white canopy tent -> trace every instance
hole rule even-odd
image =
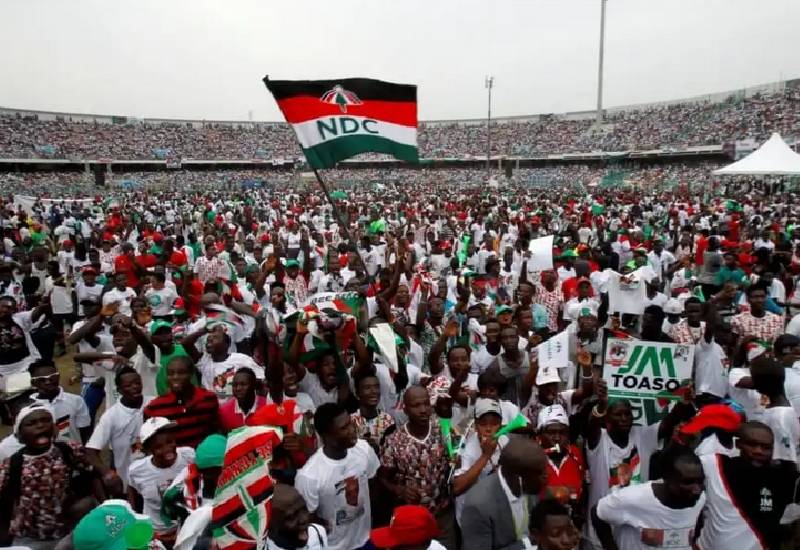
[[[800,175],[800,155],[792,150],[784,141],[778,133],[773,133],[770,138],[757,149],[747,156],[723,168],[713,171],[714,175]]]

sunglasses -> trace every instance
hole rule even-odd
[[[60,377],[59,373],[53,373],[49,375],[31,377],[31,382],[46,381],[56,379],[54,380],[58,380]]]

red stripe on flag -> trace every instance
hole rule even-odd
[[[249,437],[237,445],[226,450],[224,467],[229,465],[248,453],[263,447],[267,447],[271,450],[275,444],[280,442],[278,434],[271,432],[259,434]]]
[[[413,127],[417,127],[417,103],[384,101],[366,101],[360,105],[347,105],[345,113],[338,105],[321,102],[319,98],[311,96],[296,96],[278,102],[279,107],[283,113],[286,120],[290,124],[303,122],[327,116],[361,116],[390,123]]]

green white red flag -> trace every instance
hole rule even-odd
[[[264,82],[275,98],[286,120],[294,130],[310,166],[315,169],[334,167],[338,162],[365,152],[385,153],[408,162],[418,162],[417,135],[417,90],[415,85],[399,84],[364,78],[349,78],[337,80],[302,81],[275,81],[265,77]]]

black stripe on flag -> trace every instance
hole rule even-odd
[[[405,102],[416,102],[418,88],[414,85],[393,83],[367,78],[347,78],[336,80],[296,81],[278,80],[271,80],[266,75],[263,80],[265,84],[277,101],[296,96],[315,96],[320,97],[338,85],[346,90],[355,93],[361,101],[375,100]]]

